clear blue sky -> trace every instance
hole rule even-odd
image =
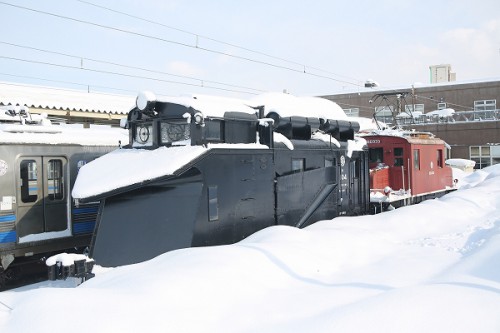
[[[114,0],[43,0],[0,0],[1,25],[0,34],[0,81],[4,81],[81,89],[128,94],[143,90],[150,90],[162,95],[198,93],[239,97],[247,97],[260,91],[286,91],[298,95],[319,95],[354,89],[368,79],[377,80],[383,87],[394,87],[418,82],[429,83],[429,65],[448,63],[460,81],[500,77],[500,0],[417,1],[413,0],[345,1],[289,1],[257,0],[248,1]]]

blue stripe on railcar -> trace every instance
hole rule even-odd
[[[91,233],[94,231],[95,223],[97,222],[93,221],[88,221],[90,222],[86,222],[74,223],[73,228],[73,234],[78,234]]]
[[[0,232],[0,243],[9,243],[16,242],[17,238],[17,236],[16,231],[12,230],[14,231],[2,232]]]
[[[13,214],[10,215],[0,216],[0,223],[6,223],[15,222],[16,218],[17,217]]]
[[[81,208],[73,208],[73,214],[78,215],[76,214],[80,214],[97,213],[98,211],[98,207],[83,207]]]

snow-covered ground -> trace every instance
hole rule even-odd
[[[48,282],[0,293],[0,332],[197,332],[470,332],[500,332],[500,164],[474,173],[460,180],[461,188],[445,197],[374,216],[346,217],[320,222],[304,229],[280,226],[265,229],[234,245],[180,250],[171,252],[144,263],[110,269],[96,268],[97,276],[76,288],[73,281]]]

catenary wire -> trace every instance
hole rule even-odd
[[[174,84],[176,84],[214,89],[224,91],[239,93],[252,94],[256,95],[258,93],[253,93],[245,91],[241,91],[232,89],[228,89],[219,87],[209,86],[202,83],[200,84],[196,84],[184,82],[168,80],[161,79],[123,73],[103,70],[92,69],[75,66],[66,65],[40,61],[24,59],[15,57],[11,57],[0,55],[0,59],[4,59],[22,62],[57,67],[61,68],[82,70],[90,72],[113,75],[131,78],[151,80],[152,81]]]
[[[188,34],[197,38],[201,38],[218,43],[224,45],[236,48],[242,50],[271,58],[277,60],[300,66],[304,68],[309,68],[318,71],[330,74],[336,76],[356,81],[361,81],[354,78],[343,75],[337,74],[327,70],[297,62],[295,61],[276,56],[270,54],[227,42],[204,35],[188,31],[184,29],[178,28],[168,25],[152,20],[128,13],[111,8],[96,4],[88,1],[80,0],[75,0],[75,1],[92,6],[115,13],[139,20],[145,22],[163,27],[169,29]]]
[[[317,74],[306,71],[306,68],[298,69],[286,66],[241,56],[198,46],[171,40],[160,37],[137,32],[88,21],[66,16],[44,11],[26,7],[2,1],[0,1],[1,4],[24,10],[72,21],[97,27],[111,30],[136,36],[176,45],[205,51],[207,52],[230,57],[237,59],[286,70],[298,73],[302,73],[314,77],[327,79],[333,81],[340,82],[356,86],[361,86],[360,84],[333,78],[329,76]]]
[[[149,69],[141,67],[134,66],[121,64],[114,62],[102,60],[80,56],[38,48],[8,42],[0,41],[1,44],[4,44],[17,47],[46,53],[59,55],[76,59],[85,60],[93,62],[121,67],[131,69],[139,70],[151,73],[166,75],[203,82],[220,85],[226,86],[234,88],[252,90],[258,92],[264,92],[264,90],[248,87],[209,80],[194,77],[175,74],[157,70]]]

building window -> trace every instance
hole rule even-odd
[[[387,117],[392,117],[393,111],[393,106],[380,106],[375,108],[375,113],[378,115],[376,116]]]
[[[416,148],[413,152],[414,169],[419,170],[420,170],[420,151],[417,149]]]
[[[470,146],[470,159],[476,162],[475,167],[477,169],[481,169],[491,165],[491,153],[490,146]]]
[[[492,111],[496,110],[496,100],[481,100],[477,101],[474,101],[474,111]]]
[[[359,108],[349,108],[347,109],[343,109],[343,110],[347,116],[354,117],[359,117]]]
[[[409,104],[411,105],[406,105],[405,108],[406,113],[421,112],[423,115],[424,111],[424,104]]]
[[[441,103],[437,103],[437,110],[439,110],[446,109],[447,107],[447,103],[443,102]]]

